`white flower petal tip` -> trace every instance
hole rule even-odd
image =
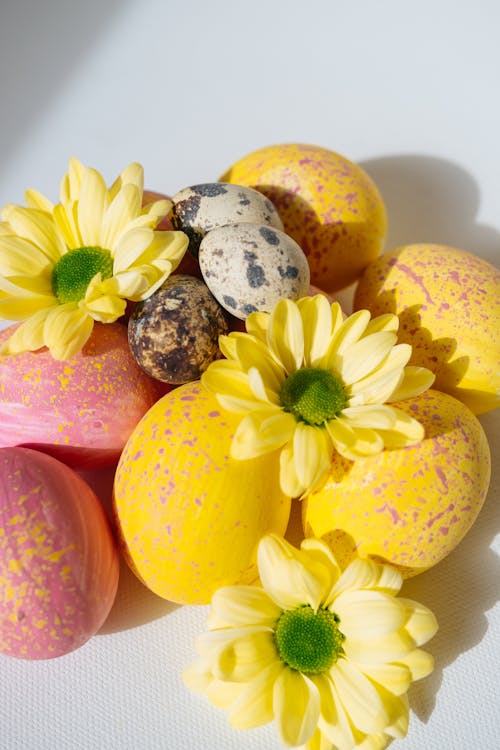
[[[259,726],[275,720],[280,738],[285,745],[313,750],[375,750],[386,747],[392,739],[404,737],[408,731],[409,711],[407,692],[412,681],[426,677],[433,669],[433,658],[417,646],[431,638],[437,628],[435,618],[427,608],[413,601],[397,596],[402,582],[400,574],[390,566],[367,560],[356,559],[342,572],[329,547],[319,539],[305,539],[298,549],[278,535],[268,534],[261,539],[257,552],[261,585],[224,587],[214,594],[208,623],[210,630],[198,640],[198,658],[184,674],[184,682],[194,690],[204,692],[214,705],[225,710],[232,726],[241,729]]]
[[[411,355],[411,346],[397,343],[398,317],[388,314],[371,319],[369,311],[361,310],[345,318],[337,303],[330,304],[323,295],[296,300],[281,299],[270,312],[259,311],[249,314],[246,323],[246,333],[235,333],[221,339],[220,348],[226,360],[211,363],[201,380],[216,396],[222,407],[241,415],[242,422],[233,439],[232,456],[240,460],[267,452],[279,451],[280,481],[283,491],[291,497],[303,498],[320,486],[327,476],[334,451],[353,461],[389,449],[414,444],[425,437],[421,425],[388,402],[405,400],[428,389],[435,376],[427,369],[407,365]]]
[[[108,190],[101,174],[73,157],[61,182],[60,201],[56,206],[34,190],[26,191],[27,207],[9,205],[3,208],[0,232],[0,317],[26,322],[2,349],[3,355],[35,350],[46,345],[55,359],[65,361],[81,350],[90,335],[94,321],[113,323],[125,312],[126,300],[141,301],[151,295],[178,265],[187,247],[188,239],[184,232],[154,230],[170,207],[169,201],[158,201],[142,209],[143,171],[139,164],[130,164]]]

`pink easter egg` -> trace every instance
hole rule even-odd
[[[76,468],[93,468],[112,464],[116,462],[129,436],[139,421],[161,394],[158,384],[139,368],[130,352],[126,326],[115,324],[96,324],[89,340],[82,350],[70,360],[62,362],[54,360],[47,348],[0,358],[0,447],[19,446],[31,447],[48,453]],[[0,343],[6,341],[14,330],[13,326],[0,332]]]
[[[48,659],[66,654],[82,646],[103,624],[114,601],[118,582],[118,555],[104,509],[88,484],[70,468],[53,457],[30,449],[15,447],[0,449],[0,653],[23,659]]]

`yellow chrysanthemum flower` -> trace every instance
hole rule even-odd
[[[342,572],[327,545],[319,540],[307,538],[298,550],[279,537],[270,534],[261,539],[258,549],[258,567],[262,586],[230,586],[219,589],[213,596],[208,623],[210,630],[197,640],[198,659],[184,672],[184,681],[191,688],[205,693],[214,705],[227,710],[230,723],[240,729],[256,727],[275,720],[282,740],[287,746],[298,746],[312,750],[382,750],[392,739],[406,736],[410,711],[406,694],[411,681],[426,677],[433,669],[433,657],[419,648],[436,633],[437,623],[431,611],[416,602],[397,596],[402,584],[402,577],[396,569],[367,560],[356,559]]]
[[[408,344],[396,344],[399,319],[394,315],[383,315],[371,320],[368,310],[362,310],[345,319],[338,303],[330,304],[324,295],[293,300],[281,299],[270,313],[254,312],[246,320],[246,333],[235,332],[219,338],[220,348],[226,359],[213,362],[202,376],[202,384],[215,394],[222,407],[244,415],[232,440],[231,454],[234,458],[245,459],[280,449],[280,477],[283,490],[291,497],[302,496],[318,486],[330,466],[333,450],[352,460],[382,451],[386,447],[399,447],[414,444],[423,438],[424,431],[419,422],[387,403],[402,400],[425,391],[433,383],[434,375],[426,368],[405,366],[412,353]]]
[[[26,191],[27,207],[8,205],[4,207],[0,224],[0,318],[16,321],[24,320],[0,352],[5,355],[34,350],[47,345],[55,359],[67,360],[82,348],[92,332],[94,321],[109,323],[116,321],[125,311],[126,300],[141,301],[151,295],[178,265],[187,247],[188,239],[184,233],[176,231],[156,231],[156,226],[171,208],[169,200],[159,200],[143,207],[143,168],[136,162],[127,167],[108,190],[100,173],[83,165],[73,157],[61,184],[60,203],[53,205],[47,198],[33,190]]]

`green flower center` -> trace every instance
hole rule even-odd
[[[111,278],[113,271],[113,260],[110,251],[96,247],[82,247],[69,251],[60,258],[53,269],[51,282],[53,293],[61,304],[78,301],[84,297],[90,282],[95,275],[100,272],[103,279]]]
[[[284,611],[278,620],[274,635],[277,648],[281,659],[291,668],[306,674],[317,674],[327,671],[336,661],[339,655],[343,652],[342,645],[345,637],[338,628],[339,620],[338,616],[326,609],[319,609],[316,613],[308,604],[289,611]]]
[[[299,420],[311,425],[320,425],[338,415],[345,406],[346,398],[341,382],[329,371],[315,368],[305,368],[297,370],[284,381],[280,394],[280,400],[284,410],[291,413]]]

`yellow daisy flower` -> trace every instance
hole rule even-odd
[[[245,459],[280,449],[280,478],[284,492],[293,497],[302,496],[319,485],[330,466],[333,450],[352,460],[382,451],[386,447],[400,447],[417,443],[423,438],[424,430],[420,423],[388,403],[405,399],[425,391],[433,383],[434,375],[426,368],[405,366],[412,354],[409,344],[396,344],[399,319],[394,315],[384,315],[371,319],[368,310],[361,310],[345,319],[338,303],[330,305],[324,294],[297,300],[281,299],[270,313],[254,312],[246,320],[246,333],[235,332],[219,338],[220,348],[226,359],[213,362],[202,376],[202,384],[215,394],[222,407],[243,415],[232,441],[231,454],[234,458]]]
[[[432,612],[416,602],[396,596],[402,584],[402,577],[396,569],[367,560],[356,559],[342,573],[327,544],[315,539],[306,539],[298,550],[276,535],[262,537],[258,547],[258,567],[262,586],[227,586],[214,593],[208,622],[209,630],[199,638],[196,645],[198,657],[184,673],[184,681],[190,688],[205,693],[214,705],[227,710],[230,724],[239,729],[256,727],[275,720],[280,737],[286,745],[318,750],[381,750],[394,738],[405,737],[408,728],[409,708],[406,693],[412,681],[427,676],[433,669],[433,657],[419,648],[435,634],[438,625]]]
[[[171,208],[169,200],[159,200],[143,207],[143,168],[136,162],[127,167],[108,190],[100,173],[83,165],[73,157],[61,184],[60,203],[54,205],[40,193],[29,189],[26,193],[27,208],[9,204],[2,210],[0,226],[0,318],[24,322],[0,351],[4,355],[35,350],[47,345],[56,360],[67,360],[82,348],[92,332],[94,321],[109,323],[116,321],[125,312],[126,300],[137,301],[146,299],[160,286],[179,263],[187,247],[188,237],[180,231],[156,231],[155,227]]]

